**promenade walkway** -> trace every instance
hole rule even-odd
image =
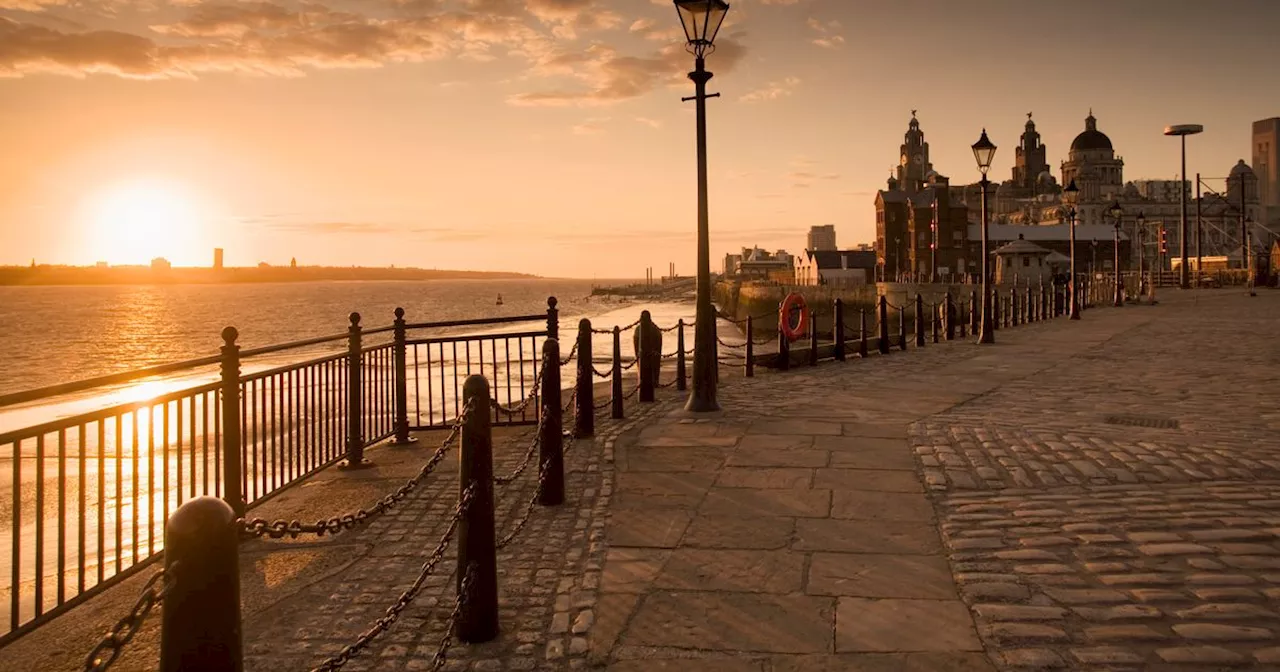
[[[453,645],[443,670],[688,670],[692,672],[965,672],[1020,669],[1219,670],[1238,665],[1280,670],[1280,471],[1279,294],[1265,291],[1256,298],[1223,291],[1167,293],[1161,305],[1092,310],[1078,323],[1060,320],[998,331],[995,346],[977,347],[969,339],[859,360],[723,380],[720,413],[689,417],[672,389],[656,405],[628,406],[628,420],[600,422],[594,441],[577,441],[566,457],[568,500],[559,508],[525,507],[536,486],[529,474],[498,490],[498,537],[527,524],[498,557],[502,635],[486,645]],[[241,551],[246,669],[276,672],[310,669],[338,653],[379,619],[418,575],[456,502],[456,463],[452,456],[418,494],[362,529],[334,537],[248,542]],[[443,437],[429,432],[417,446],[373,449],[374,470],[324,474],[264,505],[255,515],[305,519],[368,504],[414,473]],[[389,629],[344,665],[343,670],[431,670],[453,606],[454,551],[449,550],[422,592]],[[91,643],[130,607],[145,572],[1,650],[4,669],[77,669]],[[155,669],[158,618],[152,618],[112,670]],[[529,438],[526,430],[508,430],[494,459],[499,475],[513,471]]]
[[[612,670],[766,671],[1067,669],[1216,669],[1252,664],[1280,666],[1280,542],[1280,415],[1277,411],[1280,297],[1218,294],[1176,296],[1160,306],[1089,311],[1079,323],[1060,321],[998,332],[996,346],[979,348],[967,342],[929,346],[921,351],[743,381],[721,391],[725,413],[697,421],[674,411],[619,443],[606,558],[591,653]]]

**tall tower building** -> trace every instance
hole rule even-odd
[[[219,270],[223,269],[223,262],[224,252],[223,248],[214,248],[213,265],[213,270]]]
[[[837,251],[836,234],[834,225],[812,226],[808,232],[806,249],[812,251]]]
[[[926,181],[926,177],[933,169],[929,159],[929,147],[920,128],[919,122],[916,116],[916,110],[912,110],[912,117],[903,143],[900,148],[900,164],[897,170],[897,179],[903,191],[909,195],[914,195],[924,188]]]
[[[1260,201],[1263,206],[1280,207],[1280,133],[1280,117],[1253,122],[1252,143],[1252,165],[1258,181]]]
[[[1033,194],[1036,193],[1037,182],[1041,175],[1049,171],[1046,155],[1047,151],[1045,146],[1041,142],[1041,135],[1037,132],[1031,113],[1028,113],[1024,132],[1021,137],[1020,146],[1015,149],[1015,165],[1012,172],[1012,180],[1019,188],[1024,189]]]

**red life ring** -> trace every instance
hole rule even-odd
[[[800,294],[792,293],[785,298],[780,307],[779,329],[789,342],[794,342],[801,338],[807,330],[810,314],[804,299]],[[790,322],[790,315],[794,310],[799,310],[799,318],[794,327]]]

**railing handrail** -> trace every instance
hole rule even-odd
[[[221,355],[212,355],[204,357],[167,363],[85,379],[0,395],[0,408],[79,392],[99,387],[121,384],[178,371],[216,365],[221,362]],[[529,322],[545,320],[546,314],[492,318],[484,318],[408,324],[405,330]],[[343,341],[349,338],[349,333],[342,333],[241,350],[241,359],[334,342]],[[394,331],[395,325],[366,329],[362,333],[366,336]]]

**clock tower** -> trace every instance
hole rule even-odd
[[[901,188],[909,195],[913,195],[923,189],[928,175],[933,169],[929,159],[929,148],[916,116],[916,110],[912,110],[912,117],[909,123],[909,127],[900,150],[900,158],[896,176]]]

